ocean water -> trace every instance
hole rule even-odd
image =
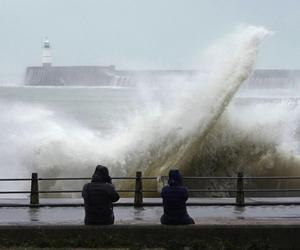
[[[89,177],[97,164],[101,164],[101,159],[97,159],[101,152],[105,151],[110,139],[128,124],[130,117],[143,108],[141,100],[136,93],[137,89],[106,87],[93,88],[87,87],[41,87],[15,86],[13,87],[0,87],[1,130],[0,134],[2,139],[0,146],[2,153],[0,157],[1,165],[1,178],[16,178],[29,177],[33,171],[37,171],[41,176],[76,176]],[[17,183],[0,183],[1,190],[29,190],[29,182]],[[82,183],[75,183],[76,188],[81,187]],[[1,195],[6,198],[10,195]],[[55,186],[54,181],[50,185]],[[45,188],[49,188],[47,183]]]
[[[54,113],[55,115],[71,122],[78,123],[89,129],[108,132],[112,130],[115,124],[126,122],[130,113],[134,112],[140,104],[135,89],[127,88],[103,87],[47,87],[16,86],[12,87],[0,87],[0,101],[2,105],[6,105],[6,108],[11,108],[15,106],[29,106],[33,108],[29,112],[35,112],[34,108],[47,110]]]

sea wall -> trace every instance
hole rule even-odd
[[[201,225],[179,226],[145,225],[124,225],[102,226],[85,226],[81,225],[55,226],[46,225],[38,226],[0,226],[0,247],[21,247],[60,248],[65,247],[70,248],[115,248],[138,249],[152,248],[175,249],[270,249],[300,249],[300,225],[267,225],[258,224],[246,225]]]
[[[135,70],[118,70],[113,66],[49,66],[47,67],[39,66],[27,67],[24,82],[25,85],[40,86],[109,86],[135,86],[140,83],[154,87],[162,84],[174,82],[174,79],[184,79],[187,81],[199,81],[198,77],[206,73],[205,72],[194,70],[147,70],[143,71]],[[300,83],[300,70],[267,69],[258,69],[253,71],[253,72],[249,78],[243,85],[244,88],[257,89],[293,89],[298,87]]]

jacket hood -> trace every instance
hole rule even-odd
[[[110,182],[110,178],[108,169],[107,168],[107,167],[100,165],[99,164],[96,168],[94,173],[92,177],[92,182],[101,182],[105,183],[106,182]]]
[[[182,176],[180,172],[178,171],[180,170],[175,169],[171,169],[169,172],[169,177],[168,184],[171,186],[181,186],[182,184]]]

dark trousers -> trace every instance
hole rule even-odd
[[[194,220],[188,215],[185,216],[180,218],[171,218],[163,214],[161,217],[160,222],[161,220],[161,224],[166,225],[184,225],[195,224]]]

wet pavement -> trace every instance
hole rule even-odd
[[[208,206],[204,205],[198,205],[188,206],[188,212],[195,220],[197,224],[287,224],[300,224],[300,205],[261,205],[240,207],[225,205],[212,205]],[[20,207],[0,207],[0,225],[78,225],[83,224],[84,210],[83,206],[69,207],[49,207],[45,206],[40,208]],[[163,210],[162,206],[146,206],[142,208],[135,208],[132,206],[115,206],[114,210],[115,216],[115,224],[159,224]],[[41,199],[41,202],[52,204],[54,202],[68,204],[82,204],[82,199]],[[6,202],[18,204],[25,204],[25,199],[20,200],[6,200]],[[125,199],[120,202],[131,202],[132,200]],[[153,199],[152,202],[158,202],[158,199]],[[228,199],[222,201],[228,203]],[[292,201],[289,197],[287,200]],[[195,202],[191,198],[190,201]],[[295,202],[298,199],[294,198]],[[146,201],[151,203],[151,200]]]

